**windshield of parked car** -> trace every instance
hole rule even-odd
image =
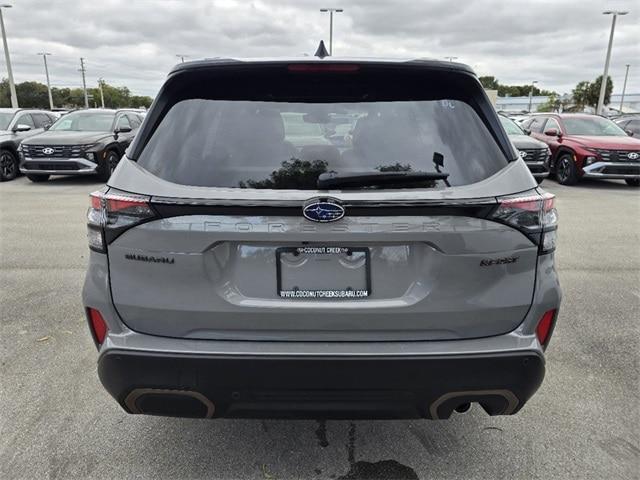
[[[434,172],[434,152],[444,156],[444,171],[448,172],[451,185],[469,184],[485,179],[507,165],[508,161],[474,109],[461,100],[393,101],[338,103],[300,103],[224,100],[188,99],[177,102],[166,114],[138,158],[138,164],[159,177],[178,184],[202,186],[265,189],[316,189],[319,175],[328,172],[344,173],[383,172]]]
[[[96,112],[78,111],[66,115],[61,118],[49,129],[59,131],[90,131],[105,132],[111,130],[115,114],[114,112]]]
[[[600,136],[627,136],[626,132],[612,121],[598,116],[591,117],[577,117],[573,118],[567,117],[563,119],[566,132],[569,135]]]
[[[0,112],[0,130],[7,130],[12,119],[13,119],[14,115],[13,113],[4,113]]]
[[[505,130],[508,135],[524,135],[523,131],[515,122],[508,118],[500,114],[499,118]]]

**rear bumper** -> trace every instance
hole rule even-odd
[[[457,406],[476,401],[491,415],[506,415],[518,412],[541,384],[545,371],[543,354],[537,350],[463,355],[292,355],[195,355],[191,354],[108,349],[102,352],[98,364],[99,377],[107,390],[127,412],[186,417],[287,418],[448,418]]]
[[[588,178],[615,179],[640,179],[640,163],[620,162],[608,162],[600,161],[587,166],[583,167],[583,177]]]
[[[89,160],[82,158],[25,158],[20,165],[20,171],[24,174],[39,174],[62,175],[72,175],[77,174],[82,175],[99,173],[97,164]]]

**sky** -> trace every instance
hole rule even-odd
[[[478,75],[494,75],[502,84],[527,84],[536,79],[540,88],[569,93],[578,81],[594,79],[602,74],[612,17],[601,14],[605,10],[630,10],[629,15],[618,17],[609,74],[614,81],[614,93],[621,93],[626,64],[631,64],[627,92],[640,93],[640,2],[633,0],[475,0],[333,0],[331,4],[320,0],[1,0],[14,7],[3,10],[15,82],[31,80],[45,82],[44,67],[38,52],[50,52],[48,59],[52,87],[81,87],[80,57],[85,57],[88,86],[96,86],[100,77],[112,85],[129,87],[134,94],[154,96],[173,65],[181,60],[175,54],[189,55],[187,60],[211,57],[260,57],[313,55],[320,39],[329,39],[329,15],[318,11],[320,7],[340,7],[345,11],[334,16],[334,56],[433,58],[458,57],[458,61],[471,65]],[[0,59],[0,77],[8,76],[3,55]]]

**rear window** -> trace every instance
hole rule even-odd
[[[190,98],[178,101],[168,109],[137,158],[138,164],[151,173],[173,183],[197,186],[266,189],[316,189],[317,176],[326,172],[348,173],[383,172],[432,172],[436,170],[433,160],[435,152],[445,157],[442,170],[448,172],[450,186],[475,183],[492,175],[508,164],[507,158],[475,110],[462,100],[444,98],[424,100],[331,102],[324,98],[306,99],[303,103],[280,98],[276,101],[236,100]],[[437,188],[447,188],[439,181],[428,185]]]

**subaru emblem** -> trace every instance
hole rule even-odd
[[[339,220],[345,216],[345,210],[341,205],[339,200],[330,198],[313,198],[304,203],[303,210],[303,214],[305,218],[311,221],[323,223],[331,222]]]

